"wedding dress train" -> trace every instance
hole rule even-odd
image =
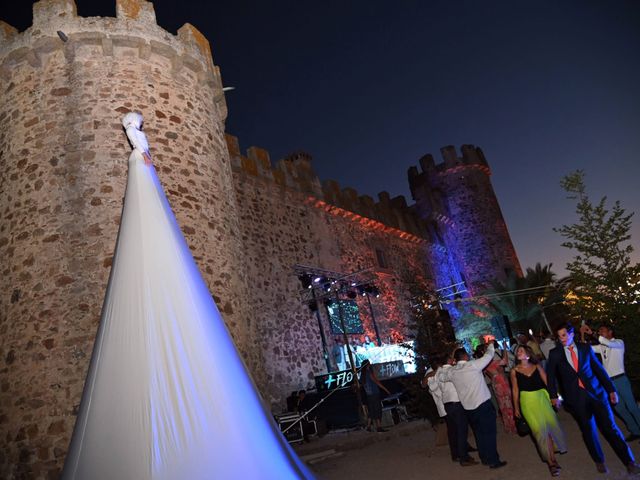
[[[131,113],[122,120],[134,149],[129,160],[129,171],[120,229],[99,327],[81,404],[62,478],[99,480],[194,479],[291,479],[313,478],[285,440],[264,407],[193,259],[152,166],[145,163],[149,159],[146,138],[140,130],[142,115]]]

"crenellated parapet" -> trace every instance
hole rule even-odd
[[[246,155],[242,154],[237,137],[225,134],[232,167],[234,171],[248,176],[262,179],[284,188],[292,189],[308,195],[320,196],[322,192],[320,182],[311,165],[311,155],[301,152],[293,154],[276,162],[275,166],[272,165],[269,153],[264,149],[253,146],[247,149]]]
[[[436,163],[433,156],[428,154],[419,159],[420,167],[412,166],[407,173],[413,198],[421,218],[428,222],[430,230],[440,243],[451,253],[449,262],[463,277],[469,291],[481,291],[492,279],[501,278],[509,271],[522,272],[490,179],[491,172],[483,151],[473,145],[462,145],[459,153],[453,145],[441,148],[442,162]],[[447,274],[445,282],[456,276]]]
[[[0,78],[9,83],[13,68],[25,63],[36,69],[41,68],[51,55],[62,51],[69,64],[75,60],[77,50],[84,47],[99,47],[96,51],[107,57],[130,56],[133,49],[141,60],[148,61],[151,56],[162,57],[170,63],[173,77],[188,76],[203,86],[214,88],[214,97],[219,108],[226,118],[226,106],[222,92],[222,84],[219,69],[214,65],[209,42],[197,28],[187,22],[173,35],[157,25],[153,3],[143,0],[116,0],[116,17],[78,17],[75,0],[42,0],[33,4],[33,25],[23,32],[19,32],[9,24],[0,21]]]
[[[388,192],[384,191],[378,194],[378,201],[367,195],[360,195],[355,189],[348,187],[342,189],[336,181],[328,180],[323,183],[324,200],[329,204],[363,217],[375,220],[389,227],[410,233],[417,238],[428,239],[429,237],[423,221],[418,216],[414,208],[408,206],[404,196],[398,196],[391,198]]]
[[[466,144],[461,146],[461,155],[459,155],[455,147],[450,145],[441,148],[442,162],[436,163],[432,154],[425,154],[419,161],[420,167],[413,166],[408,169],[408,178],[413,198],[422,205],[423,209],[422,215],[443,225],[453,225],[455,221],[452,217],[447,207],[446,196],[452,184],[459,183],[458,178],[464,179],[465,174],[480,174],[488,178],[491,174],[489,166],[481,149],[473,145]]]
[[[257,147],[248,147],[246,155],[242,154],[237,137],[227,134],[226,138],[233,169],[240,174],[262,179],[281,187],[292,189],[307,196],[307,203],[347,218],[365,223],[370,222],[379,229],[389,229],[400,232],[399,237],[404,231],[405,237],[418,241],[429,238],[426,227],[413,208],[408,206],[404,196],[390,197],[388,192],[378,193],[378,201],[367,195],[361,195],[354,189],[349,187],[341,188],[337,181],[329,180],[320,182],[312,167],[312,157],[306,152],[296,152],[278,161],[272,166],[269,153],[264,149]]]
[[[1,20],[0,21],[0,45],[4,45],[8,42],[18,34],[18,30],[16,28]]]
[[[491,175],[490,169],[483,152],[480,148],[473,145],[466,144],[461,146],[461,155],[459,155],[455,147],[450,145],[440,149],[443,162],[436,163],[432,154],[425,154],[419,161],[420,165],[420,169],[415,166],[409,168],[408,175],[411,186],[417,185],[422,182],[428,181],[432,183],[439,177],[474,170],[481,171],[487,175]]]

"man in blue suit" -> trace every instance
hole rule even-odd
[[[554,406],[559,406],[558,392],[555,385],[559,385],[568,410],[573,415],[581,430],[584,441],[598,471],[605,474],[607,471],[601,446],[597,434],[596,425],[631,474],[640,473],[640,467],[635,463],[633,455],[616,424],[609,402],[615,405],[618,401],[617,394],[612,382],[601,364],[596,358],[590,346],[586,344],[575,344],[574,339],[574,328],[569,323],[555,329],[561,345],[550,351],[547,364],[548,388]]]

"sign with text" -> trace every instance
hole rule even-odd
[[[350,387],[354,382],[354,374],[352,370],[343,370],[337,372],[316,376],[315,380],[317,391],[321,392]],[[401,376],[405,374],[404,366],[402,361],[391,361],[372,365],[377,377],[381,380],[394,377]]]
[[[396,361],[391,361],[372,365],[376,374],[379,379],[383,379],[392,378],[405,375],[405,371],[404,364],[401,360],[394,360]]]
[[[338,389],[349,387],[354,383],[354,375],[352,370],[345,370],[341,371],[335,372],[318,376],[315,377],[316,388],[318,392],[328,391]]]

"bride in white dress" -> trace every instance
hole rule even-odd
[[[124,205],[113,263],[96,340],[80,408],[62,478],[99,480],[192,479],[286,479],[313,478],[282,436],[264,407],[193,259],[154,170],[146,137],[141,130],[143,119],[139,113],[128,113],[122,122],[132,146]]]

